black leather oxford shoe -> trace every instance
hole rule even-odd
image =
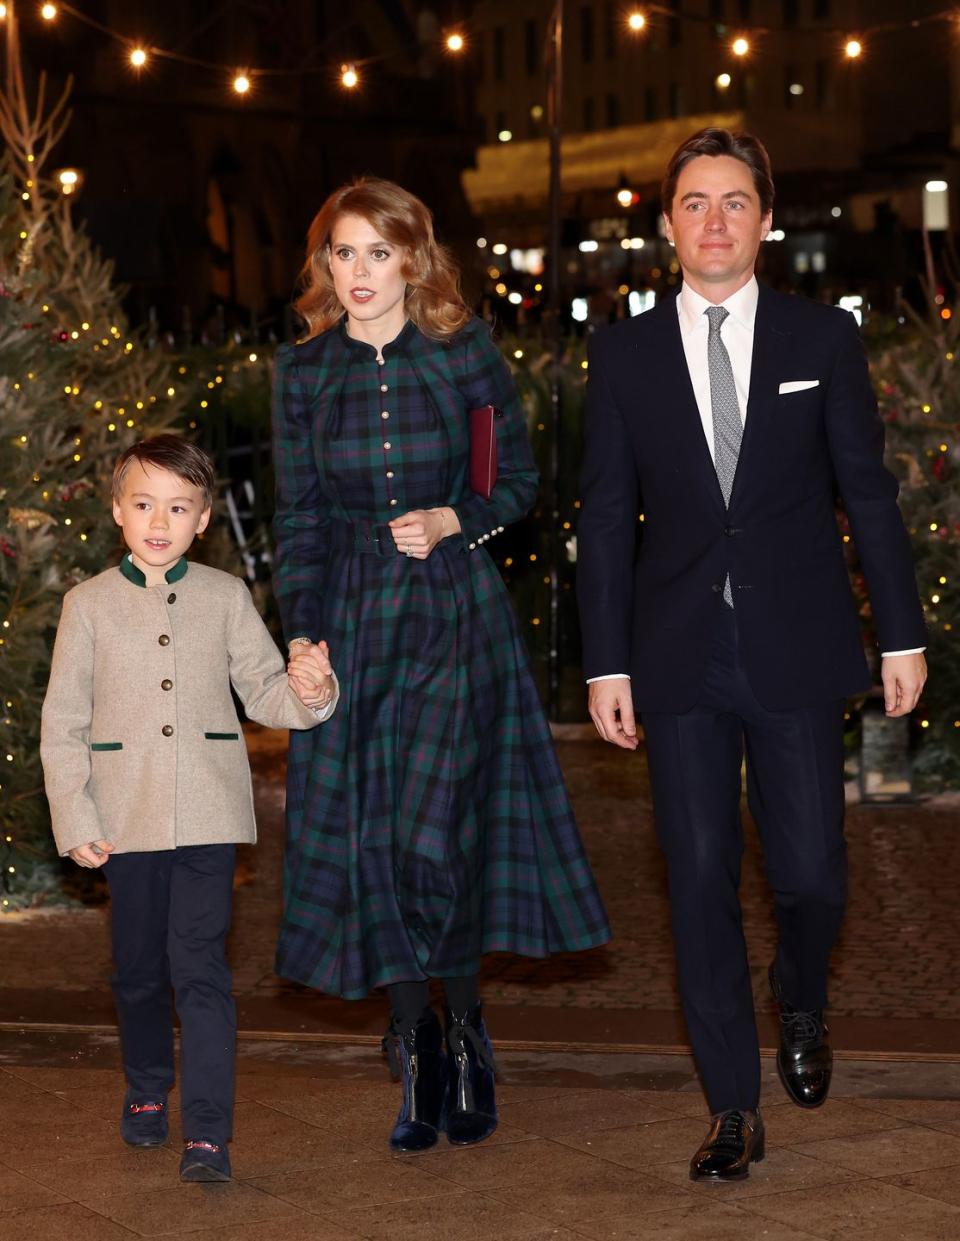
[[[729,1110],[713,1115],[710,1131],[691,1161],[689,1179],[719,1181],[742,1180],[749,1176],[749,1164],[763,1160],[765,1152],[765,1139],[763,1123],[759,1113],[745,1110]]]
[[[780,1020],[780,1043],[777,1055],[777,1064],[779,1077],[790,1098],[802,1108],[817,1108],[827,1099],[832,1075],[833,1055],[827,1040],[829,1031],[823,1020],[823,1010],[806,1011],[793,1008],[784,1000],[775,966],[771,963],[769,974],[771,990],[779,1008]]]

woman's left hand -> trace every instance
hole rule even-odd
[[[428,510],[413,510],[388,523],[399,551],[412,558],[424,560],[429,556],[434,548],[444,537],[460,531],[460,523],[455,511],[447,506]]]

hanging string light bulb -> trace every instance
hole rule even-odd
[[[242,96],[247,94],[251,88],[251,81],[245,72],[238,72],[235,76],[232,82],[232,87],[234,92]]]
[[[40,15],[44,20],[49,22],[55,20],[58,14],[57,6],[51,3],[44,3],[40,9]]]
[[[130,63],[133,67],[138,69],[142,68],[146,65],[148,57],[145,49],[141,47],[137,46],[130,51],[129,58]]]
[[[459,53],[463,51],[465,46],[465,41],[463,35],[458,32],[454,32],[447,36],[445,43],[447,50],[455,53]]]
[[[341,84],[347,89],[355,89],[359,83],[359,75],[354,65],[345,64],[341,66]]]
[[[852,60],[860,57],[863,50],[862,42],[856,38],[851,38],[846,41],[844,48],[844,53],[847,58]]]

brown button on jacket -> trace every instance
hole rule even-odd
[[[164,850],[178,846],[255,841],[256,835],[249,766],[244,742],[230,690],[231,682],[251,719],[271,727],[307,729],[333,714],[336,698],[321,714],[304,707],[288,687],[284,660],[255,608],[245,582],[229,573],[183,561],[167,574],[177,587],[139,585],[142,575],[126,560],[122,568],[112,568],[66,593],[42,716],[41,755],[56,844],[60,853],[101,838],[113,843],[117,852]]]

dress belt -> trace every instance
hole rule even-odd
[[[388,558],[401,554],[388,525],[366,521],[350,522],[332,518],[328,530],[329,543],[332,548],[342,551],[353,551]]]

